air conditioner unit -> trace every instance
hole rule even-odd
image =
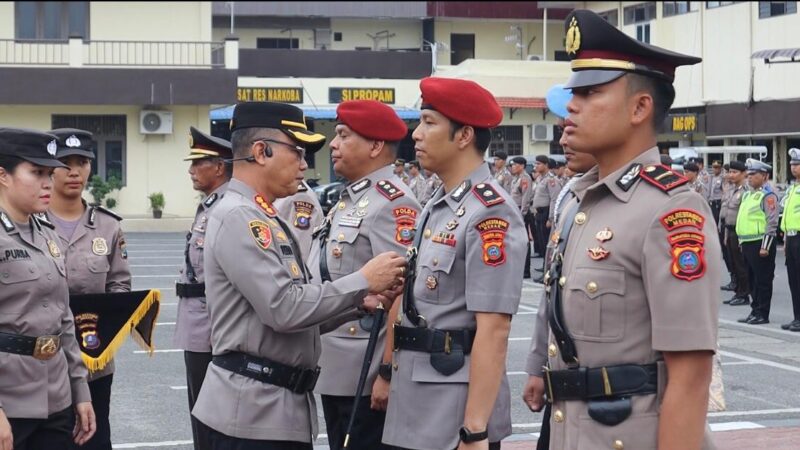
[[[140,113],[140,134],[173,134],[173,125],[172,112],[168,111],[142,110]]]
[[[531,141],[552,141],[554,135],[553,130],[553,126],[548,124],[535,124],[531,126]]]

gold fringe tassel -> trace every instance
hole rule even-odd
[[[90,372],[94,372],[102,370],[112,359],[115,353],[124,342],[127,334],[131,334],[136,342],[151,356],[155,348],[154,345],[147,345],[143,338],[133,329],[143,319],[154,303],[158,303],[154,325],[160,311],[160,291],[157,289],[152,289],[131,316],[127,323],[127,326],[122,327],[115,336],[100,356],[94,358],[82,352],[82,358],[86,366]]]

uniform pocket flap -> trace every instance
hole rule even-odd
[[[335,233],[331,233],[331,240],[335,242],[352,244],[355,241],[359,234],[359,229],[355,228],[339,227]]]
[[[37,265],[31,262],[13,262],[0,265],[0,283],[7,284],[11,284],[34,280],[39,278],[41,274]]]
[[[567,289],[583,291],[589,299],[594,299],[606,294],[614,294],[622,296],[625,294],[625,273],[623,268],[619,267],[577,267],[568,278],[566,284]]]
[[[88,258],[87,262],[87,266],[89,270],[93,273],[105,273],[109,271],[110,267],[107,257],[103,256],[93,257]]]
[[[412,377],[412,381],[422,383],[469,383],[469,358],[467,355],[467,360],[463,366],[457,371],[450,375],[444,375],[431,366],[430,361],[430,355],[424,353],[420,353],[413,358]]]
[[[456,256],[456,251],[447,249],[438,249],[430,251],[419,254],[419,264],[421,267],[425,267],[432,271],[439,271],[447,273],[450,273]]]

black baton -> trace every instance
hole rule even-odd
[[[379,303],[374,314],[374,321],[371,329],[367,347],[365,354],[363,363],[357,386],[351,414],[349,419],[343,446],[343,448],[348,448],[350,436],[357,412],[358,407],[364,388],[374,353],[380,331],[383,325],[385,310],[382,303]]]

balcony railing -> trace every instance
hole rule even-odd
[[[13,66],[125,67],[212,68],[222,67],[232,69],[238,68],[238,41],[234,40],[222,42],[154,41],[85,41],[80,38],[72,38],[68,41],[50,40],[21,41],[10,39],[0,40],[0,65]]]

